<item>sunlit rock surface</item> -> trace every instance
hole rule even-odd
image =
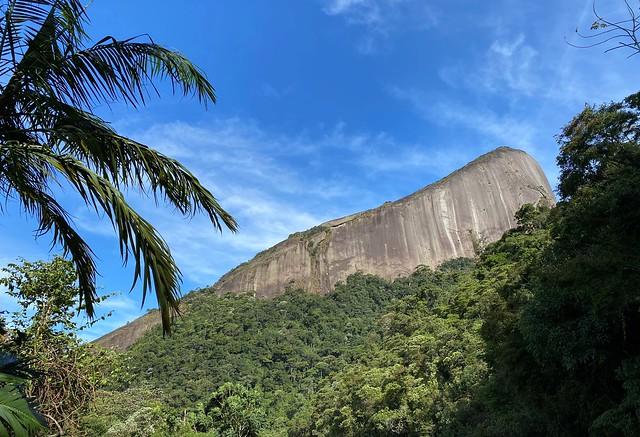
[[[460,257],[473,257],[485,245],[499,239],[505,231],[516,225],[514,214],[523,204],[543,201],[553,204],[554,198],[549,182],[537,162],[523,151],[502,147],[478,158],[445,178],[395,202],[388,202],[376,208],[327,222],[309,230],[297,233],[222,276],[212,289],[219,294],[230,292],[251,292],[260,297],[271,297],[283,292],[288,287],[302,288],[316,293],[329,293],[337,282],[358,271],[375,274],[390,279],[408,274],[420,265],[435,266],[449,259]],[[158,313],[151,313],[99,339],[97,343],[118,348],[127,348],[150,327],[159,323]]]
[[[260,297],[269,297],[279,294],[289,285],[320,293],[330,292],[335,283],[358,271],[375,274],[390,279],[410,273],[419,265],[435,266],[449,259],[460,257],[473,257],[481,247],[500,238],[505,231],[515,226],[514,214],[524,203],[537,203],[542,197],[552,201],[552,191],[542,170],[535,160],[524,152],[508,148],[499,148],[479,158],[445,178],[395,202],[388,202],[377,208],[327,222],[307,231],[291,235],[288,239],[265,251],[223,276],[213,287],[217,293],[247,291],[253,292]]]

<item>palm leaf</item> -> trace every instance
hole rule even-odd
[[[166,244],[154,228],[128,205],[123,196],[108,180],[97,174],[71,155],[57,155],[47,148],[37,145],[11,143],[5,146],[5,160],[18,161],[30,160],[29,166],[6,174],[5,178],[10,181],[24,203],[26,209],[40,218],[40,227],[43,232],[53,231],[55,238],[72,256],[74,262],[80,260],[81,264],[76,264],[80,274],[80,283],[87,313],[93,317],[93,303],[95,299],[95,265],[89,248],[73,229],[65,212],[52,197],[31,181],[41,181],[43,175],[55,171],[73,186],[87,204],[92,205],[96,212],[102,212],[109,218],[119,237],[121,254],[125,262],[132,256],[134,261],[134,285],[141,281],[144,302],[149,291],[155,288],[165,332],[169,333],[171,321],[178,311],[180,272]],[[82,274],[89,274],[84,279]]]
[[[220,205],[211,192],[207,190],[189,170],[177,161],[166,156],[143,144],[119,135],[101,120],[88,113],[76,109],[68,105],[61,105],[50,135],[49,143],[62,145],[60,152],[74,156],[89,166],[94,166],[103,177],[108,178],[116,185],[135,186],[143,191],[148,186],[156,199],[161,196],[185,216],[192,216],[199,212],[205,212],[217,229],[221,230],[223,223],[234,232],[237,228],[237,223]]]
[[[86,37],[83,27],[86,21],[84,8],[78,0],[13,0],[7,2],[5,7],[0,9],[3,13],[0,22],[0,73],[5,74],[9,72],[14,73],[14,78],[18,67],[25,58],[25,54],[30,51],[33,56],[39,51],[33,48],[42,49],[42,44],[47,42],[70,47],[80,44]],[[28,56],[25,65],[31,61]]]
[[[96,116],[54,99],[33,93],[27,95],[24,107],[32,123],[43,127],[40,131],[45,137],[43,142],[53,146],[57,153],[72,155],[108,179],[118,188],[122,186],[135,187],[142,191],[149,189],[157,201],[160,196],[185,216],[192,216],[200,212],[206,213],[217,229],[221,230],[223,224],[232,231],[237,230],[237,223],[220,205],[211,192],[205,188],[191,172],[179,162],[164,155],[143,144],[117,134],[112,128]],[[39,138],[26,136],[33,131],[25,130],[14,130],[14,139],[18,141],[38,142]]]
[[[0,372],[0,435],[5,436],[13,435],[16,437],[30,437],[45,428],[34,414],[26,400],[17,388],[17,384],[24,382],[18,378]]]
[[[125,263],[134,260],[134,286],[140,280],[143,291],[143,305],[149,291],[154,287],[161,311],[164,331],[169,332],[171,320],[178,310],[180,273],[165,242],[152,226],[128,205],[120,191],[124,188],[135,188],[165,201],[186,217],[204,212],[218,231],[224,226],[235,232],[237,224],[214,197],[185,166],[148,146],[119,135],[91,111],[95,105],[120,100],[135,106],[144,104],[150,92],[158,93],[153,81],[167,78],[175,91],[196,96],[202,103],[215,102],[215,92],[205,75],[182,55],[143,38],[120,40],[108,36],[89,46],[85,46],[87,16],[79,0],[9,0],[0,11],[0,77],[10,77],[0,88],[0,194],[18,199],[24,209],[39,220],[39,234],[52,233],[54,244],[59,244],[72,259],[78,272],[81,294],[88,316],[94,316],[96,266],[91,249],[76,231],[66,211],[51,194],[51,184],[69,183],[88,205],[109,218],[120,240],[120,252]]]
[[[62,59],[53,66],[55,75],[52,79],[64,83],[71,94],[60,96],[70,101],[77,100],[75,96],[83,96],[83,102],[101,103],[122,98],[133,105],[144,104],[148,86],[153,88],[153,78],[169,79],[174,89],[179,86],[185,96],[192,93],[202,102],[215,102],[215,91],[202,72],[182,55],[149,41],[141,43],[138,38],[120,41],[112,37],[106,37],[90,48],[74,53]]]
[[[83,11],[75,1],[57,1],[52,3],[45,19],[40,23],[36,17],[31,18],[38,23],[38,32],[31,35],[26,50],[18,63],[13,58],[12,65],[13,77],[6,89],[13,94],[20,90],[35,90],[79,107],[91,108],[95,105],[121,99],[135,106],[144,103],[149,87],[158,93],[153,84],[154,79],[169,79],[174,89],[181,88],[184,95],[193,94],[203,103],[215,102],[215,91],[203,73],[181,54],[167,49],[150,40],[141,42],[139,38],[120,40],[108,36],[86,49],[78,48],[85,35],[81,28]]]
[[[82,291],[87,313],[92,317],[94,313],[93,304],[97,297],[95,290],[95,282],[96,270],[92,251],[71,225],[68,214],[64,209],[45,189],[50,172],[46,163],[39,159],[38,155],[33,153],[33,147],[15,144],[0,146],[0,180],[9,184],[10,188],[0,186],[9,196],[13,190],[22,203],[24,209],[36,217],[39,223],[38,234],[44,234],[52,230],[54,243],[61,244],[65,254],[70,254],[78,272],[79,287]]]

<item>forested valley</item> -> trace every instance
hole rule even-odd
[[[220,17],[203,2],[194,7],[174,4],[126,2],[102,7],[102,28],[133,16],[135,26],[157,24],[161,14],[184,25],[161,24],[193,46],[184,48],[207,62],[214,52],[224,53],[215,66],[233,65],[223,78],[241,103],[227,106],[218,118],[199,119],[191,106],[157,105],[133,117],[128,110],[144,108],[151,96],[169,91],[213,106],[218,96],[206,73],[179,52],[161,45],[147,35],[121,39],[110,35],[93,40],[87,11],[92,0],[7,0],[0,2],[0,191],[5,241],[15,242],[13,226],[33,225],[34,237],[50,236],[52,256],[45,260],[8,257],[24,246],[4,248],[0,280],[0,437],[82,436],[143,437],[196,436],[240,437],[383,436],[640,436],[640,92],[606,104],[606,99],[635,92],[607,61],[569,60],[568,49],[601,47],[640,54],[640,12],[626,0],[617,6],[628,18],[607,20],[594,6],[583,11],[581,20],[593,12],[591,31],[551,54],[552,44],[531,38],[559,27],[546,14],[561,7],[543,4],[545,19],[519,4],[511,18],[501,3],[486,12],[472,2],[439,15],[418,2],[382,1],[335,1],[287,16],[300,2],[288,2],[285,15],[264,9],[260,17],[235,8],[235,20]],[[219,184],[223,198],[261,232],[238,244],[245,250],[264,246],[271,237],[315,218],[296,202],[319,195],[316,210],[331,201],[324,191],[342,192],[359,179],[372,186],[354,193],[374,193],[390,180],[380,177],[384,168],[403,181],[405,167],[435,170],[454,162],[453,141],[478,143],[474,153],[508,140],[532,150],[534,123],[549,123],[568,108],[575,116],[558,132],[556,199],[538,186],[518,187],[534,190],[540,202],[524,204],[491,241],[474,241],[475,257],[409,267],[407,275],[390,280],[359,271],[324,294],[290,285],[271,299],[259,299],[254,292],[220,294],[212,286],[181,295],[183,274],[164,236],[143,216],[163,204],[170,212],[152,217],[179,234],[174,242],[214,232],[237,232],[240,225],[205,185]],[[81,335],[112,315],[97,310],[113,296],[100,290],[100,271],[112,272],[113,284],[129,274],[135,304],[153,302],[158,324],[125,350],[105,348]],[[137,136],[157,143],[159,150],[116,132],[115,125],[133,133],[147,123],[153,126]],[[272,30],[288,29],[280,14],[308,33],[256,33],[257,22]],[[528,166],[503,165],[510,171],[545,174],[532,157]],[[262,202],[270,193],[253,192],[257,184],[269,185],[282,202]],[[119,101],[125,108],[114,125],[103,119]],[[427,138],[436,142],[456,135],[438,149],[415,146]],[[224,25],[222,43],[201,37]],[[184,247],[209,254],[211,240]],[[597,96],[597,100],[575,110],[575,100]],[[164,141],[171,132],[185,142],[184,147]],[[194,164],[194,173],[162,149]],[[517,31],[506,41],[503,18]],[[339,32],[356,32],[351,48]],[[175,218],[192,220],[197,220],[170,228]],[[434,32],[425,56],[426,29]],[[511,187],[498,187],[490,195],[499,197]],[[441,227],[451,224],[448,216],[435,218]],[[296,222],[273,219],[297,213]],[[425,77],[434,80],[425,88],[416,87]],[[101,239],[115,236],[115,250]],[[247,116],[241,133],[238,113]],[[473,194],[487,194],[475,183]],[[318,119],[333,110],[335,118]],[[218,130],[201,129],[208,122]]]
[[[23,314],[17,328],[3,330],[2,343],[32,368],[31,390],[47,392],[42,410],[73,435],[155,436],[170,435],[277,436],[350,436],[637,435],[640,431],[640,251],[640,95],[632,95],[623,102],[587,108],[562,130],[558,162],[561,172],[557,206],[525,205],[517,214],[518,226],[472,259],[453,259],[434,270],[422,266],[410,275],[390,282],[371,275],[354,274],[326,297],[291,289],[273,300],[260,300],[248,294],[217,296],[204,288],[186,295],[184,315],[177,320],[173,334],[164,338],[160,327],[146,335],[124,354],[107,351],[77,342],[64,314],[73,309],[73,274],[61,275],[51,269],[65,270],[65,261],[14,266],[2,282],[43,308],[31,318]],[[47,340],[47,350],[74,371],[52,380],[46,351],[28,346]],[[54,272],[59,279],[56,293],[41,295],[38,283]],[[73,373],[79,381],[63,388]]]

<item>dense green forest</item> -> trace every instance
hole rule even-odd
[[[0,343],[15,358],[13,374],[28,379],[21,392],[5,390],[14,382],[0,381],[4,406],[24,407],[20,394],[36,401],[35,411],[72,435],[151,436],[186,435],[235,436],[352,436],[639,435],[640,429],[640,94],[619,103],[587,108],[565,127],[560,136],[558,203],[555,207],[526,205],[516,214],[518,226],[484,249],[475,260],[455,259],[434,270],[422,266],[409,276],[390,282],[370,275],[354,274],[326,297],[291,289],[273,300],[259,300],[250,295],[218,296],[206,289],[187,295],[185,316],[177,321],[173,335],[163,338],[161,326],[146,335],[126,353],[120,354],[80,343],[74,334],[77,288],[73,266],[63,259],[8,266],[2,281],[24,308],[0,325]],[[0,409],[0,424],[13,416]]]
[[[519,226],[485,249],[476,260],[453,260],[434,270],[421,266],[410,276],[390,282],[369,275],[355,274],[325,297],[290,289],[274,300],[257,300],[249,295],[217,297],[205,289],[191,294],[186,316],[177,322],[174,335],[162,340],[161,328],[147,335],[128,352],[130,379],[117,390],[101,391],[93,409],[81,419],[88,434],[129,435],[151,435],[206,433],[213,435],[375,436],[400,435],[484,436],[501,435],[638,435],[640,424],[640,94],[619,103],[586,108],[561,133],[559,201],[556,207],[526,205],[516,214]]]
[[[479,358],[478,324],[469,320],[455,320],[435,309],[454,297],[456,284],[470,273],[470,261],[449,262],[435,273],[425,268],[408,278],[389,283],[377,277],[359,274],[338,285],[335,292],[325,297],[292,290],[273,300],[258,300],[249,296],[227,296],[219,298],[202,291],[191,299],[188,314],[176,326],[175,334],[160,342],[161,331],[148,335],[131,349],[132,362],[143,364],[134,369],[135,379],[151,387],[162,388],[167,406],[183,411],[201,402],[208,405],[212,393],[225,383],[233,383],[233,390],[253,390],[265,412],[258,429],[270,430],[276,435],[285,435],[287,429],[303,434],[319,420],[341,433],[343,420],[355,420],[353,431],[368,432],[378,428],[384,434],[389,426],[418,431],[426,426],[412,418],[405,400],[386,405],[387,390],[398,391],[397,396],[424,394],[421,407],[433,411],[456,401],[444,392],[442,402],[432,403],[428,396],[438,377],[426,380],[412,361],[435,346],[434,355],[422,358],[452,374],[463,371],[454,355],[463,353],[465,363],[473,361],[476,370],[467,369],[471,375],[451,384],[447,391],[462,391],[487,370]],[[375,379],[380,384],[377,404],[344,417],[334,402],[337,395],[350,405],[355,401],[342,398],[363,384],[364,392]],[[390,410],[370,422],[362,416],[376,413],[377,408]],[[335,392],[338,387],[343,387],[344,393]]]
[[[352,275],[325,297],[290,288],[273,300],[260,300],[249,294],[218,296],[208,288],[187,294],[182,318],[177,318],[181,274],[169,248],[156,229],[124,199],[131,189],[166,201],[176,214],[191,217],[200,212],[214,229],[235,231],[238,224],[185,166],[150,147],[120,135],[93,111],[119,101],[134,107],[144,106],[160,79],[166,79],[173,91],[196,97],[201,103],[214,103],[217,97],[206,75],[182,55],[143,37],[120,40],[110,36],[91,42],[86,5],[78,0],[11,0],[0,3],[0,191],[6,201],[0,213],[11,203],[37,223],[36,235],[48,234],[63,253],[46,261],[18,260],[0,270],[0,287],[18,306],[13,313],[0,308],[0,437],[24,437],[48,435],[134,437],[199,436],[239,437],[266,436],[640,436],[640,92],[620,102],[586,107],[559,132],[557,204],[524,205],[516,214],[517,225],[498,241],[479,249],[476,259],[454,259],[433,269],[422,265],[408,276],[391,281],[365,274]],[[97,295],[95,251],[80,235],[70,213],[59,202],[64,191],[74,192],[82,204],[105,216],[116,232],[121,258],[132,265],[134,284],[140,282],[143,299],[154,291],[163,323],[123,353],[81,341],[78,333],[96,322],[94,307],[106,298]],[[595,19],[584,48],[613,44],[607,51],[624,48],[640,54],[638,15],[626,0],[629,19],[610,22],[593,9]],[[82,314],[89,316],[87,324],[78,323]]]

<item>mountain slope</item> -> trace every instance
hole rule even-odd
[[[317,293],[329,293],[337,282],[358,271],[374,274],[389,279],[408,274],[419,265],[435,266],[447,260],[459,257],[472,257],[484,245],[498,240],[505,231],[515,226],[514,214],[524,204],[544,200],[553,204],[554,198],[550,185],[538,163],[524,151],[501,147],[478,158],[445,178],[395,202],[388,202],[377,208],[327,222],[307,231],[293,234],[288,238],[224,275],[212,288],[218,294],[229,292],[251,292],[260,297],[272,297],[281,293],[288,287],[297,287]],[[106,347],[127,348],[149,328],[159,323],[157,314],[152,312],[96,341]]]

